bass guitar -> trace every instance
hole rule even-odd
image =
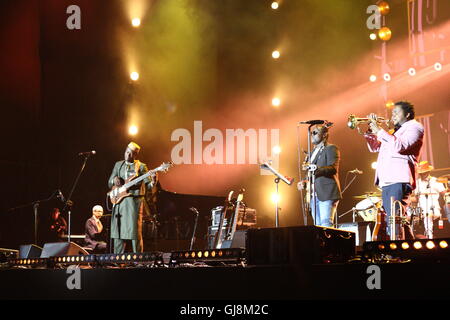
[[[135,175],[127,179],[123,185],[119,186],[114,185],[110,191],[106,194],[109,196],[111,203],[115,205],[121,202],[125,198],[132,195],[128,191],[131,187],[139,183],[150,176],[158,172],[167,172],[169,168],[173,166],[172,161],[167,163],[163,163],[158,167],[152,170],[150,170],[146,173],[140,176]]]

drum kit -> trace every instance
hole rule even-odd
[[[359,201],[353,209],[354,213],[354,220],[357,215],[364,220],[362,221],[371,221],[375,222],[377,218],[378,211],[379,211],[382,205],[381,193],[368,192],[362,195],[354,196],[355,199],[364,199]]]
[[[380,192],[367,192],[363,194],[352,197],[361,200],[352,208],[353,214],[353,223],[358,217],[367,222],[376,222],[378,213],[382,210],[382,200]],[[439,193],[426,192],[411,196],[406,211],[408,216],[411,221],[410,222],[415,232],[422,233],[416,228],[420,228],[426,218],[426,212],[420,207],[418,199],[420,195],[431,196],[436,195]],[[450,190],[449,186],[450,174],[437,177],[437,182],[445,185],[447,191],[444,195],[444,202],[448,209],[450,209]]]

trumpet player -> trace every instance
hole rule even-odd
[[[367,141],[370,152],[378,152],[377,165],[375,175],[375,184],[382,189],[382,194],[383,206],[389,220],[391,213],[391,197],[404,203],[403,200],[407,199],[416,186],[416,167],[422,146],[423,142],[424,129],[422,125],[414,119],[415,115],[414,107],[411,103],[404,101],[400,101],[395,103],[394,107],[392,111],[391,120],[394,126],[394,132],[391,134],[381,128],[376,115],[372,113],[368,115],[369,121],[369,130],[364,136]],[[386,233],[390,236],[389,223]]]

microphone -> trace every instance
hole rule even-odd
[[[356,169],[349,171],[349,173],[356,174],[363,174],[363,171],[356,168]]]
[[[197,215],[199,214],[198,210],[194,207],[192,207],[190,208],[188,209]]]
[[[96,151],[95,150],[91,150],[93,151],[83,152],[78,153],[78,156],[86,156],[95,155],[96,153]]]
[[[63,202],[65,202],[65,199],[61,191],[61,190],[58,189],[57,192],[58,193],[57,198],[58,198]]]
[[[312,125],[323,124],[327,121],[323,120],[310,120],[308,121],[301,121],[297,123],[300,124],[308,124]]]

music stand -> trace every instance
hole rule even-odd
[[[285,177],[285,176],[281,174],[266,162],[265,162],[259,166],[261,167],[259,168],[268,170],[277,177],[274,180],[276,187],[276,199],[275,203],[276,207],[275,212],[275,218],[276,226],[278,229],[279,223],[279,211],[278,202],[279,190],[278,185],[280,181],[280,180],[284,182],[289,186],[293,183],[294,179],[292,178]]]

